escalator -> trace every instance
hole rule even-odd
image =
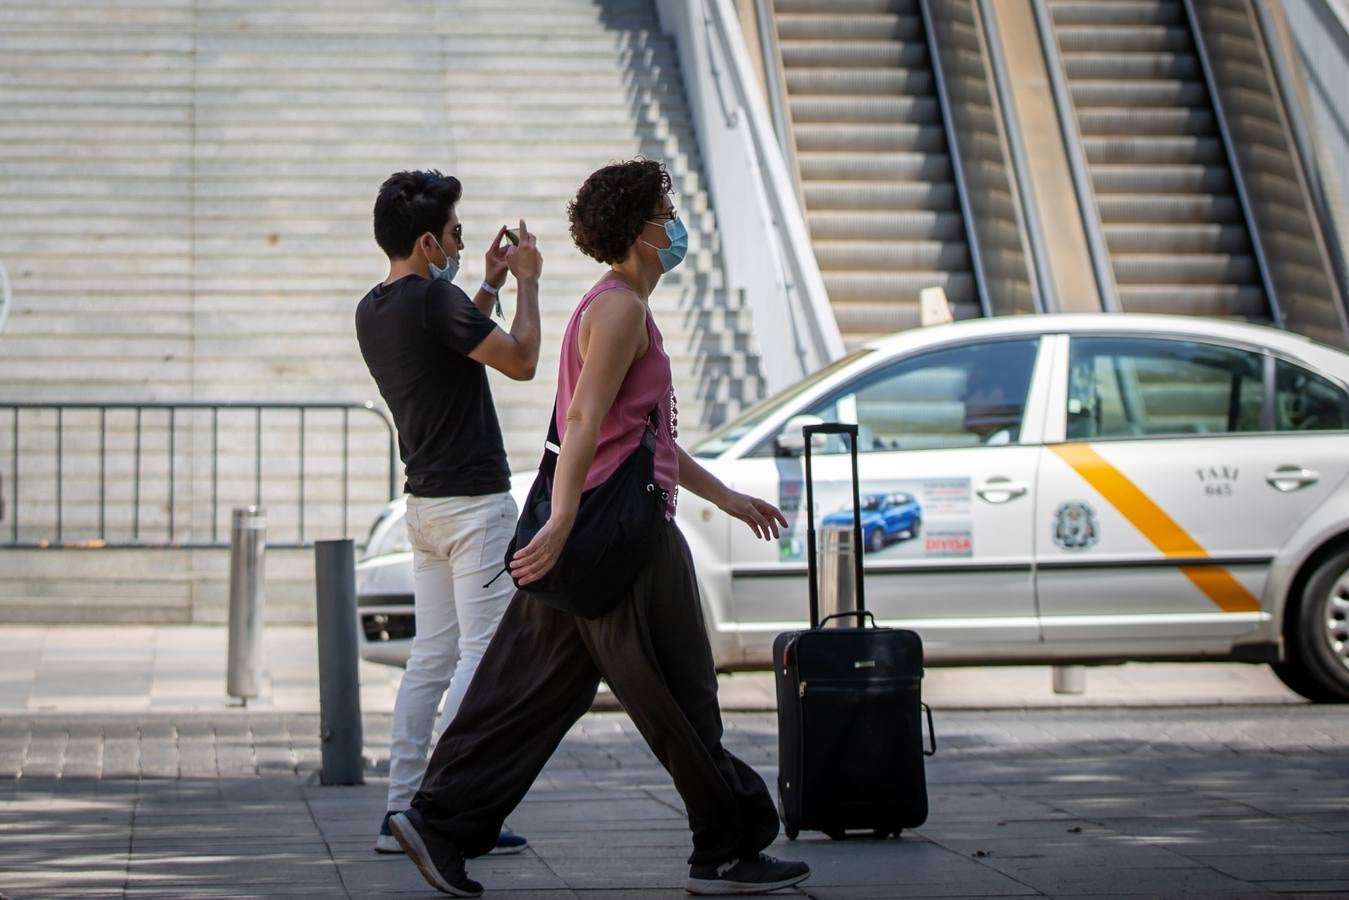
[[[981,312],[935,77],[918,0],[775,0],[773,11],[802,196],[816,255],[844,341],[852,344],[919,324],[919,291],[930,286],[942,286],[957,318],[974,317]]]
[[[1275,319],[1274,307],[1262,280],[1250,232],[1195,39],[1182,0],[1049,0],[1048,6],[1095,199],[1121,311],[1218,316],[1268,323]]]

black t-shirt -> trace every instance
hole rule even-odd
[[[394,419],[407,478],[405,492],[422,497],[473,496],[509,490],[509,467],[484,365],[467,357],[496,326],[458,286],[410,274],[388,285],[377,285],[359,302],[354,319],[361,353]]]

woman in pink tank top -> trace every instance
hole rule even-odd
[[[757,537],[773,541],[786,521],[774,505],[729,489],[679,448],[670,361],[647,300],[663,275],[680,263],[687,248],[687,235],[671,202],[670,176],[659,162],[640,159],[605,167],[589,176],[569,209],[573,240],[583,252],[609,267],[578,305],[564,334],[557,391],[557,430],[562,439],[552,487],[552,517],[529,544],[516,552],[508,567],[520,585],[536,581],[552,569],[571,531],[582,491],[603,482],[638,445],[653,409],[656,415],[655,479],[668,494],[667,517],[651,561],[611,612],[591,620],[548,607],[522,589],[512,599],[458,713],[440,739],[412,808],[393,828],[416,830],[416,840],[399,840],[434,886],[439,879],[474,897],[462,860],[490,850],[501,825],[577,719],[588,710],[603,677],[673,779],[687,810],[693,845],[687,889],[696,894],[756,894],[794,885],[810,875],[804,863],[778,861],[762,853],[778,836],[776,804],[759,774],[724,748],[716,678],[691,555],[673,519],[679,488],[687,489],[747,524]]]

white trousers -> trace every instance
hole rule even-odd
[[[482,587],[502,569],[504,554],[517,520],[517,507],[509,492],[472,497],[408,498],[406,520],[414,561],[415,634],[407,667],[398,690],[392,722],[388,811],[406,811],[423,778],[437,710],[443,695],[445,702],[436,738],[457,713],[470,682],[515,590],[509,574],[503,574],[487,588]]]

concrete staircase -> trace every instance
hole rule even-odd
[[[543,249],[544,358],[533,384],[493,380],[513,469],[534,467],[555,382],[558,343],[567,315],[603,268],[580,255],[567,234],[566,205],[585,176],[603,164],[641,154],[666,161],[676,182],[676,203],[691,231],[691,257],[652,298],[681,391],[681,439],[689,444],[763,391],[748,309],[722,289],[718,242],[672,44],[660,31],[651,0],[521,0],[506,6],[486,0],[324,0],[10,0],[0,18],[0,251],[13,283],[13,310],[0,343],[0,398],[15,400],[379,400],[354,344],[353,305],[386,268],[370,232],[370,211],[379,182],[396,169],[436,167],[463,180],[466,251],[459,283],[471,292],[482,276],[482,252],[499,225],[525,217]],[[223,571],[209,551],[0,551],[0,619],[211,620],[223,613]],[[178,538],[202,540],[212,517],[202,511],[202,425],[179,424],[174,509],[190,531]],[[55,432],[34,418],[22,432],[24,522],[41,522],[51,502]],[[360,538],[386,493],[387,465],[376,439],[353,451],[351,535]],[[292,420],[265,424],[264,504],[279,511],[296,501],[294,465],[271,464],[297,444]],[[313,613],[306,552],[296,550],[271,595],[273,617],[301,622]],[[96,441],[67,422],[65,496],[88,496],[97,470]],[[230,431],[221,465],[243,502],[251,502],[252,434],[242,425]],[[332,536],[332,488],[319,488],[308,536]],[[336,470],[335,440],[307,439],[316,472]],[[87,509],[69,512],[67,541],[91,526]],[[8,481],[13,448],[0,420],[0,470]],[[166,478],[168,462],[157,452],[144,477]],[[503,291],[508,318],[514,297]]]

